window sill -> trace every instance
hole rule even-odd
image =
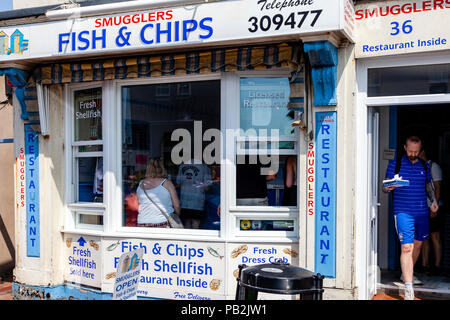
[[[106,209],[106,205],[104,203],[84,202],[77,202],[79,203],[75,203],[67,204],[67,207],[71,210],[76,210],[91,209],[104,210]]]
[[[243,212],[256,213],[264,215],[272,213],[273,213],[292,214],[290,213],[298,214],[299,212],[299,208],[295,207],[280,207],[258,206],[235,206],[229,208],[230,213],[231,212]]]
[[[247,242],[252,243],[256,242],[261,243],[298,243],[299,241],[298,237],[294,236],[281,235],[279,234],[264,235],[260,233],[251,236],[247,234],[242,235],[242,234],[232,236],[226,239],[218,236],[204,235],[196,234],[198,235],[188,235],[176,233],[152,233],[140,232],[126,231],[108,232],[83,229],[63,229],[60,233],[67,234],[74,234],[78,235],[111,238],[143,239],[150,239],[181,241],[195,241],[223,243],[245,243]]]

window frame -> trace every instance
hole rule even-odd
[[[120,213],[116,212],[113,215],[115,219],[114,226],[116,231],[132,234],[136,236],[155,236],[173,239],[186,239],[186,236],[193,239],[206,238],[210,238],[214,239],[225,238],[225,234],[222,230],[223,222],[221,217],[221,230],[191,229],[150,228],[134,227],[130,227],[122,225],[123,217],[122,170],[121,161],[122,163],[122,87],[131,86],[164,84],[186,82],[211,81],[219,80],[221,89],[221,110],[220,114],[221,128],[223,128],[223,118],[224,114],[223,101],[222,73],[217,74],[170,76],[166,76],[154,78],[119,80],[115,81],[116,111],[116,125],[117,129],[115,134],[116,144],[115,146],[116,150],[115,158],[120,160],[120,165],[116,168],[117,180],[117,186],[120,186],[120,190],[118,191],[114,208],[120,208]],[[223,182],[221,179],[221,206],[222,204],[222,194]],[[224,175],[221,163],[221,177]],[[223,140],[221,144],[221,150],[223,145]]]
[[[253,241],[263,239],[273,242],[279,239],[286,240],[298,241],[299,237],[299,215],[300,205],[298,200],[297,206],[236,206],[236,157],[238,153],[237,145],[243,137],[236,136],[233,141],[228,141],[226,159],[233,159],[232,168],[227,176],[230,187],[227,200],[229,205],[227,209],[228,225],[229,234],[227,238]],[[236,72],[230,75],[235,83],[233,87],[235,100],[229,113],[236,115],[227,127],[235,130],[240,128],[240,78],[274,78],[289,77],[289,68],[279,68],[275,70],[247,71]],[[239,221],[244,219],[253,220],[293,220],[295,230],[291,231],[240,230]],[[295,141],[294,149],[288,150],[280,150],[279,155],[295,155],[297,159],[297,168],[300,168],[300,158],[299,154],[300,138],[299,127],[294,127],[294,135],[290,138],[280,141]],[[297,177],[297,186],[300,186],[300,175],[298,172]],[[300,188],[297,188],[297,199],[300,200]]]
[[[288,67],[268,70],[258,71],[227,72],[208,74],[189,75],[103,81],[78,84],[65,84],[66,107],[65,118],[66,131],[65,145],[70,147],[66,148],[66,208],[67,213],[63,232],[93,234],[103,236],[111,236],[136,237],[146,239],[158,238],[162,239],[204,241],[252,241],[276,243],[281,242],[297,242],[299,238],[299,217],[300,203],[295,207],[262,207],[252,206],[244,207],[235,205],[236,193],[236,139],[227,138],[226,130],[234,130],[240,126],[240,77],[266,77],[270,78],[289,77]],[[220,203],[221,209],[220,230],[184,229],[171,230],[171,229],[128,227],[123,224],[124,217],[122,191],[122,87],[141,85],[204,81],[219,80],[221,98],[220,125],[222,134],[221,149],[221,160]],[[96,87],[102,87],[102,127],[104,184],[103,203],[73,203],[71,179],[72,165],[73,105],[74,91]],[[239,219],[278,220],[294,220],[294,231],[257,231],[239,230]],[[91,228],[78,224],[73,212],[103,212],[103,228]],[[294,128],[295,146],[289,153],[297,156],[297,167],[300,168],[300,134],[298,128]],[[300,174],[297,174],[297,185],[300,186]],[[298,197],[301,189],[298,188]]]
[[[67,84],[64,89],[66,98],[65,115],[65,147],[65,164],[66,168],[65,179],[65,204],[66,212],[64,229],[71,229],[79,231],[86,230],[105,231],[105,221],[108,215],[107,205],[105,197],[106,193],[104,189],[103,203],[89,202],[76,202],[78,195],[77,185],[78,183],[78,159],[84,157],[103,157],[104,186],[106,185],[105,176],[106,169],[105,162],[107,155],[105,148],[105,134],[107,123],[105,120],[105,106],[107,102],[107,82],[99,81],[79,84]],[[94,88],[101,88],[102,92],[102,139],[90,141],[75,141],[74,136],[74,131],[75,127],[74,122],[74,96],[75,92]],[[103,217],[103,225],[98,225],[83,224],[78,222],[80,213],[91,213]],[[96,152],[84,152],[80,153],[77,149],[81,146],[86,146],[89,145],[102,145],[103,151]]]

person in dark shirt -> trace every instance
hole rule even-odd
[[[236,164],[236,175],[237,179],[236,190],[237,188],[236,197],[236,205],[241,206],[268,206],[267,187],[267,182],[275,179],[277,175],[273,172],[267,175],[262,175],[262,169],[267,166],[262,165],[258,159],[256,164],[251,163],[248,156],[246,156],[244,164]]]
[[[430,170],[428,164],[419,160],[419,154],[422,148],[422,141],[416,136],[411,136],[406,139],[404,149],[406,154],[399,160],[400,167],[398,167],[396,159],[391,161],[388,166],[386,173],[386,179],[393,179],[396,173],[404,180],[409,180],[409,186],[398,187],[383,187],[383,192],[393,192],[394,212],[395,224],[400,242],[401,246],[401,255],[400,259],[402,272],[402,279],[405,284],[405,300],[414,300],[413,279],[413,270],[420,253],[422,244],[428,237],[429,227],[429,220],[430,210],[435,213],[438,209],[437,201],[433,200],[429,210],[427,200],[427,193],[434,200],[434,193],[432,190]]]

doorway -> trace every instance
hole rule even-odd
[[[383,181],[388,163],[396,156],[402,156],[404,141],[409,135],[416,135],[421,138],[429,159],[439,164],[443,174],[441,198],[442,204],[440,213],[442,221],[439,228],[441,249],[441,269],[437,272],[421,268],[423,252],[419,258],[415,268],[415,274],[424,284],[415,286],[416,296],[425,298],[439,299],[443,298],[448,299],[450,294],[450,215],[447,208],[450,208],[450,118],[446,115],[450,113],[450,104],[437,104],[433,105],[409,105],[382,107],[376,108],[380,119],[378,154],[378,181]],[[378,228],[377,247],[378,265],[380,272],[377,288],[378,293],[395,293],[404,289],[400,279],[401,271],[399,262],[400,256],[400,246],[395,229],[392,205],[392,195],[381,193],[381,183],[378,189]],[[434,250],[430,249],[428,256],[429,264],[433,268],[435,260]]]

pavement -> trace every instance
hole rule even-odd
[[[376,294],[372,300],[404,300],[404,296],[403,295],[387,294]],[[424,300],[422,299],[415,297],[415,300]]]
[[[0,300],[13,300],[12,291],[12,276],[2,276],[4,277],[0,277]]]
[[[12,276],[3,276],[5,277],[0,277],[0,300],[13,300],[12,289]],[[376,294],[373,299],[374,300],[403,300],[403,296],[401,295],[389,294]],[[423,300],[416,297],[415,300]]]

